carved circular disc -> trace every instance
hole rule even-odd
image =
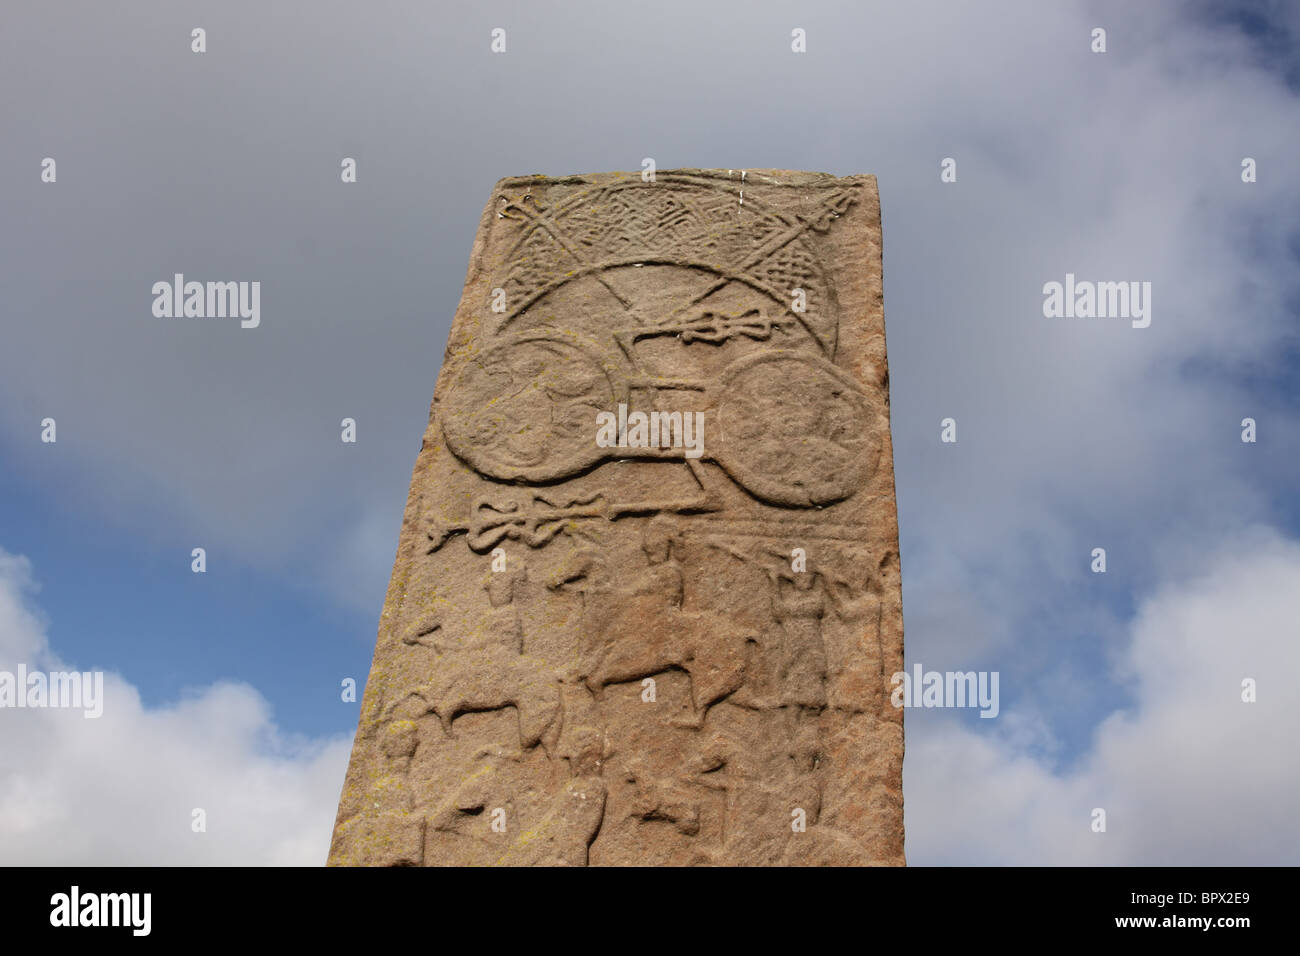
[[[604,458],[607,452],[596,445],[596,412],[616,410],[619,401],[626,401],[626,388],[617,370],[602,364],[597,348],[579,338],[534,331],[492,347],[467,362],[440,405],[440,420],[450,451],[485,476],[501,480],[539,482],[555,480],[577,474]]]
[[[809,353],[785,350],[760,352],[739,360],[723,370],[719,383],[715,437],[711,442],[706,431],[705,450],[740,486],[767,503],[792,507],[811,507],[841,501],[858,491],[875,472],[882,445],[883,409],[876,408],[851,377],[826,360]]]

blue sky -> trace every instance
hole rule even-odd
[[[65,658],[84,668],[112,668],[130,676],[146,705],[156,706],[218,678],[245,681],[262,690],[274,704],[279,724],[286,730],[311,734],[337,733],[356,721],[356,712],[339,701],[339,674],[365,675],[369,651],[360,635],[375,625],[362,610],[329,605],[290,580],[275,580],[219,553],[209,555],[209,569],[202,577],[191,572],[189,553],[164,550],[155,542],[134,540],[120,528],[60,506],[48,491],[21,485],[8,474],[0,488],[5,504],[3,532],[9,551],[27,556],[39,573],[39,605],[49,618],[48,637]]]
[[[357,712],[338,686],[367,672],[413,463],[482,204],[499,176],[682,166],[797,168],[878,175],[884,222],[885,291],[908,661],[939,669],[1000,671],[1003,716],[909,711],[905,783],[910,862],[1294,862],[1300,827],[1283,812],[1300,792],[1294,759],[1269,747],[1300,725],[1300,706],[1284,684],[1249,712],[1223,711],[1212,680],[1293,673],[1299,610],[1300,288],[1300,15],[1293,4],[1035,3],[864,5],[735,3],[715,19],[684,3],[556,17],[522,3],[451,13],[408,4],[144,5],[129,24],[94,4],[9,4],[0,15],[0,88],[24,91],[0,104],[0,552],[0,669],[22,658],[109,670],[139,695],[136,709],[97,730],[31,723],[63,716],[0,713],[0,862],[322,862]],[[150,285],[174,274],[263,281],[263,327],[170,323],[150,315]],[[1041,287],[1065,276],[1154,282],[1153,324],[1044,318]],[[105,751],[90,804],[66,802],[74,763],[49,747]],[[1220,793],[1222,751],[1209,726],[1236,728],[1229,752],[1258,781],[1250,798]],[[187,813],[200,800],[225,808],[222,846],[191,840]],[[1129,823],[1088,844],[1087,809],[1106,798]],[[141,798],[130,779],[189,775],[203,786]],[[1183,762],[1166,734],[1175,716],[1206,742]],[[358,157],[359,183],[338,185],[339,157]],[[208,28],[209,53],[189,53],[189,28]],[[488,53],[490,28],[510,31],[506,56]],[[358,445],[337,441],[342,417],[358,420]],[[788,52],[792,26],[808,30],[808,54]],[[1107,547],[1108,574],[1088,572],[1094,546]],[[959,420],[957,445],[938,442],[944,417]],[[939,161],[957,157],[958,182],[940,184]],[[1108,29],[1108,53],[1089,52],[1092,27]],[[39,182],[43,156],[58,159],[58,183]],[[190,548],[207,548],[207,573],[190,573]],[[43,417],[58,420],[58,443],[38,441]],[[1257,444],[1239,441],[1245,416],[1260,423]],[[1240,181],[1244,156],[1258,160],[1258,183]],[[246,800],[271,784],[285,799]]]

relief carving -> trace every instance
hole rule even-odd
[[[331,854],[335,865],[902,864],[901,713],[890,706],[886,678],[902,664],[901,608],[880,277],[879,206],[872,177],[748,171],[741,203],[738,171],[661,172],[653,183],[618,175],[503,180],[489,204],[435,394],[432,418],[419,459]]]

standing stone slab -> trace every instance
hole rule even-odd
[[[639,174],[511,178],[499,182],[481,220],[413,479],[329,859],[332,865],[903,864],[902,711],[891,706],[888,676],[903,668],[902,614],[882,298],[880,217],[875,179],[780,171],[680,170],[644,182]]]

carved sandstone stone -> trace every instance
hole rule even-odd
[[[882,302],[879,202],[874,178],[773,171],[682,170],[657,174],[503,179],[481,220],[413,479],[329,859],[332,865],[903,864],[902,711],[891,706],[888,677],[903,667],[901,596]]]

